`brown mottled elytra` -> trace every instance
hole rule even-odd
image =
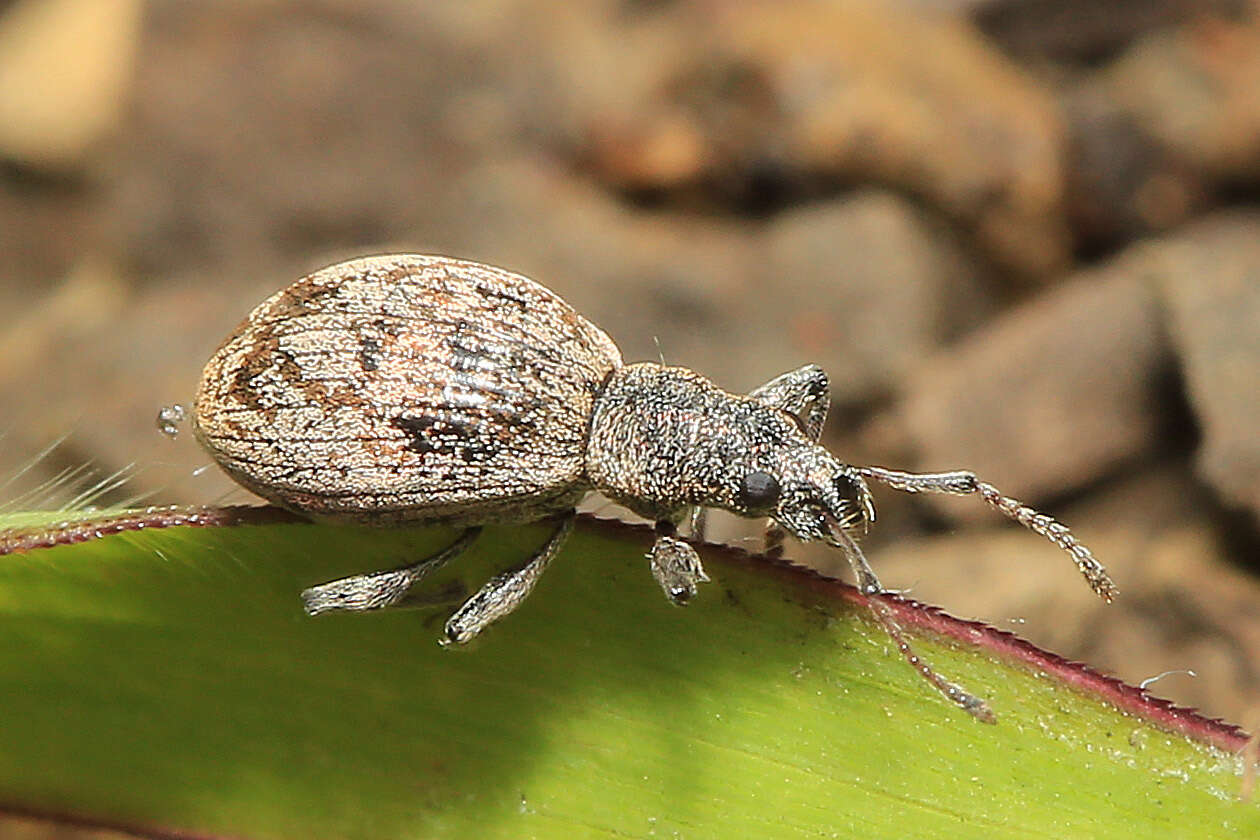
[[[695,548],[677,536],[676,525],[692,512],[693,537],[702,529],[702,509],[719,507],[744,517],[768,517],[767,545],[777,547],[786,533],[801,541],[821,540],[844,551],[865,594],[884,592],[855,540],[876,516],[867,479],[910,493],[972,494],[1067,551],[1095,592],[1109,602],[1117,592],[1103,568],[1062,524],[1007,497],[968,471],[920,474],[844,464],[818,444],[829,405],[828,376],[814,364],[784,374],[746,395],[728,393],[692,370],[652,363],[624,364],[612,340],[552,292],[525,277],[487,265],[437,256],[388,255],[343,262],[307,276],[260,304],[214,354],[205,368],[192,415],[196,436],[214,458],[241,485],[286,508],[320,519],[379,525],[438,521],[466,528],[451,547],[411,565],[324,583],[302,593],[308,613],[384,608],[401,602],[415,583],[468,548],[483,524],[559,519],[547,543],[523,565],[495,576],[452,615],[442,642],[461,645],[519,606],[565,541],[580,497],[594,489],[658,524],[649,568],[671,601],[685,604],[707,579]],[[943,678],[913,652],[886,603],[870,597],[871,610],[911,664],[945,696],[981,720],[995,720],[986,702]]]

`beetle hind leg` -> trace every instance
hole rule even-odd
[[[480,527],[466,529],[455,542],[436,554],[407,566],[344,578],[306,589],[302,594],[305,610],[310,616],[336,610],[360,611],[386,608],[397,605],[405,599],[412,586],[465,551],[481,532]]]
[[[528,596],[547,567],[558,553],[572,531],[575,514],[571,512],[564,517],[543,547],[521,566],[495,575],[459,608],[447,622],[441,644],[445,646],[466,644],[493,623],[514,611]]]

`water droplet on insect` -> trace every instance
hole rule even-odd
[[[169,406],[164,406],[159,410],[156,420],[156,426],[161,433],[173,439],[177,437],[180,426],[186,418],[186,410],[182,404],[173,404]]]

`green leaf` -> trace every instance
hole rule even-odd
[[[984,726],[944,701],[903,661],[848,587],[728,549],[703,551],[711,582],[687,609],[669,606],[646,569],[647,530],[584,520],[529,600],[466,651],[447,651],[436,644],[448,608],[306,617],[297,596],[304,587],[340,576],[407,563],[449,543],[450,529],[378,530],[290,524],[144,530],[0,557],[0,806],[102,824],[258,838],[891,837],[1222,837],[1260,837],[1260,804],[1239,802],[1239,731],[1168,709],[997,633],[891,600],[922,653],[947,675],[989,700],[1000,720]],[[546,538],[546,527],[489,528],[470,553],[424,584],[426,591],[476,587],[496,570],[519,562]],[[0,518],[0,527],[47,523],[63,517]]]

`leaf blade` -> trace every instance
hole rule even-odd
[[[525,605],[467,651],[444,651],[435,644],[446,609],[306,618],[296,593],[325,579],[409,562],[450,542],[450,530],[388,531],[291,524],[147,531],[3,558],[0,566],[0,713],[24,726],[0,728],[0,800],[27,809],[119,822],[259,837],[610,836],[764,837],[869,836],[1109,836],[1169,832],[1184,813],[1203,837],[1238,837],[1260,827],[1260,807],[1233,802],[1238,762],[1223,748],[1168,734],[1002,657],[931,637],[917,642],[938,667],[990,700],[999,715],[999,727],[980,726],[930,692],[854,603],[860,596],[805,573],[759,564],[730,551],[705,550],[712,583],[685,611],[667,605],[645,569],[645,534],[586,521]],[[433,587],[458,579],[469,589],[542,543],[546,528],[491,528],[470,554],[434,578]]]

